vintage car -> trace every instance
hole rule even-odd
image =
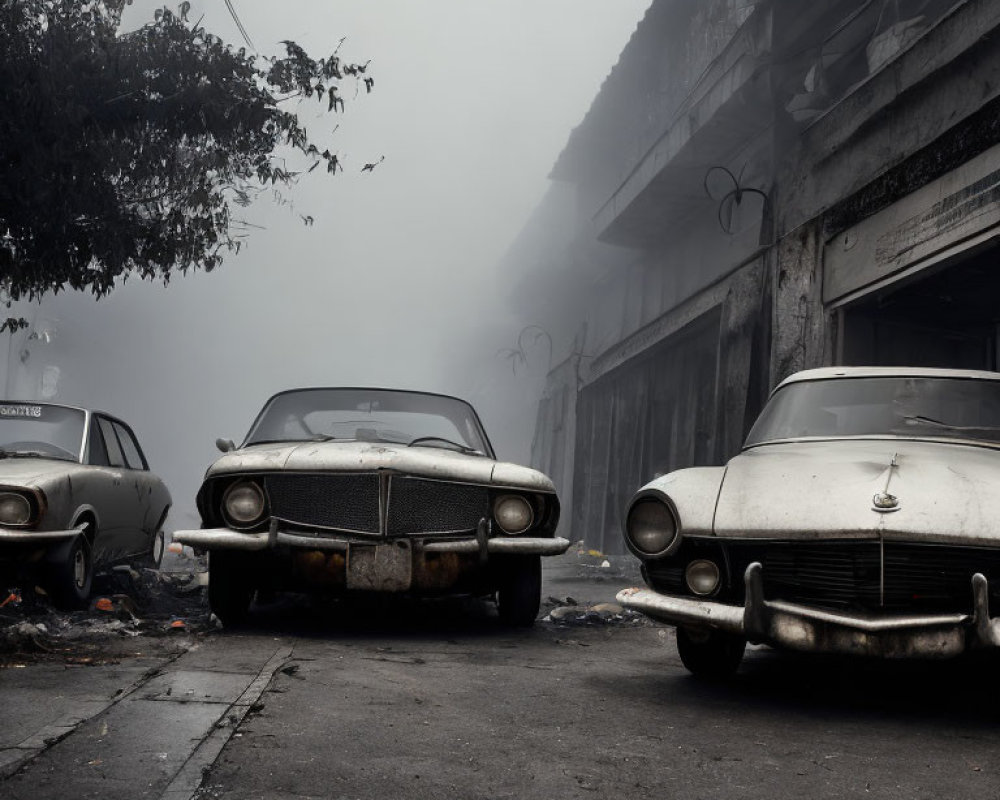
[[[174,532],[174,540],[209,553],[209,598],[214,613],[228,626],[244,621],[255,592],[292,591],[333,595],[380,592],[428,596],[452,594],[496,596],[500,619],[511,625],[532,625],[540,608],[540,556],[564,553],[569,541],[555,536],[560,507],[551,480],[533,469],[497,461],[477,415],[469,404],[453,397],[419,392],[360,388],[312,388],[281,392],[267,401],[240,448],[223,439],[216,444],[226,453],[209,468],[197,497],[203,529]]]
[[[747,641],[800,651],[891,657],[947,657],[1000,644],[1000,619],[990,618],[990,607],[1000,612],[1000,377],[999,373],[935,369],[854,367],[810,370],[792,375],[777,386],[739,453],[724,467],[683,468],[651,481],[630,500],[625,522],[626,545],[641,561],[647,588],[628,589],[618,594],[621,604],[677,627],[677,646],[684,665],[695,674],[719,677],[737,670]]]
[[[29,577],[40,582],[55,606],[69,610],[87,604],[95,569],[128,562],[143,562],[158,565],[163,552],[163,526],[171,501],[169,491],[150,469],[132,430],[123,422],[105,413],[49,403],[0,402],[0,567],[15,578]]]

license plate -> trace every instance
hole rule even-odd
[[[395,592],[409,591],[412,577],[412,559],[410,543],[404,539],[390,543],[375,545],[353,544],[349,547],[347,564],[346,585],[349,590]]]

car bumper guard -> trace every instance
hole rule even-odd
[[[6,528],[0,527],[0,545],[5,544],[30,545],[34,544],[49,545],[71,539],[81,534],[85,531],[86,526],[82,525],[72,529],[51,531],[37,531]]]
[[[755,562],[745,572],[746,599],[743,607],[703,599],[665,595],[649,589],[633,588],[618,592],[617,599],[620,604],[662,622],[680,626],[707,627],[741,636],[753,643],[763,643],[798,651],[901,658],[906,657],[942,658],[956,656],[970,647],[1000,647],[1000,618],[989,617],[988,580],[979,572],[972,577],[971,586],[974,601],[973,614],[904,615],[882,616],[833,611],[764,598],[762,564]]]
[[[351,539],[295,533],[280,530],[276,519],[265,532],[244,533],[225,528],[190,530],[181,530],[173,532],[173,541],[199,549],[210,550],[219,549],[249,551],[262,551],[281,545],[314,550],[347,551],[351,544],[368,544],[368,542]],[[545,555],[560,555],[568,549],[570,543],[566,538],[554,537],[492,536],[479,535],[474,538],[462,538],[425,542],[423,546],[423,552]],[[381,539],[370,543],[381,543]]]

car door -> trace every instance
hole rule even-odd
[[[134,537],[135,519],[138,513],[138,499],[126,458],[111,419],[103,415],[94,415],[91,420],[90,463],[101,472],[100,492],[96,493],[92,502],[99,516],[98,538],[103,541],[95,549],[99,551],[103,562],[119,560],[130,552],[130,546]],[[99,465],[96,461],[104,461]]]
[[[126,470],[125,481],[134,500],[134,514],[125,522],[124,545],[129,555],[139,555],[148,551],[162,510],[162,499],[159,493],[160,481],[148,470],[148,464],[133,432],[126,424],[119,420],[114,420],[113,425],[125,462]]]

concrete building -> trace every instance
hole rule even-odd
[[[1000,313],[1000,6],[989,0],[759,0],[655,0],[553,168],[551,189],[506,257],[520,311],[545,329],[553,341],[551,367],[539,407],[533,458],[561,487],[567,533],[609,553],[621,552],[620,517],[632,491],[658,474],[681,467],[722,463],[736,452],[772,386],[794,370],[832,364],[904,364],[995,369]]]

